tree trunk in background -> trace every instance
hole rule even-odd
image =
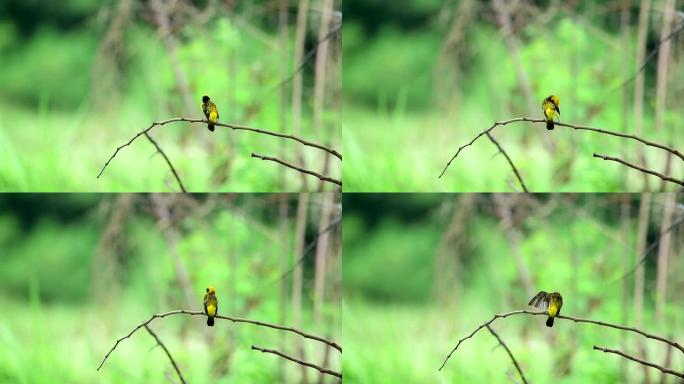
[[[309,0],[299,0],[294,51],[294,63],[295,69],[302,62],[304,54],[304,47],[306,32],[307,18],[309,10]],[[303,83],[301,70],[296,72],[293,78],[292,99],[292,130],[294,136],[301,136],[302,100],[302,95]],[[305,159],[300,146],[296,146],[296,150],[297,156],[303,168],[307,168]],[[308,179],[306,175],[301,174],[302,184],[302,191],[308,191]]]
[[[320,216],[318,230],[317,234],[323,233],[319,238],[316,246],[315,263],[314,292],[314,320],[318,326],[322,326],[322,310],[324,303],[327,259],[329,239],[329,231],[324,232],[328,227],[330,223],[331,210],[333,202],[331,193],[326,193],[322,195]]]
[[[288,208],[289,200],[289,195],[283,194],[279,196],[279,210],[280,230],[279,235],[280,243],[275,248],[278,250],[280,275],[282,276],[288,271],[287,262],[287,257],[289,246],[288,238],[289,238]],[[280,315],[279,320],[280,324],[287,324],[287,279],[281,278],[279,283],[280,299]],[[279,359],[279,364],[278,368],[279,376],[279,382],[286,382],[287,372],[287,365],[285,359]],[[283,351],[287,350],[286,341],[286,336],[285,332],[279,332],[279,349]]]
[[[289,53],[288,48],[289,44],[288,21],[288,16],[289,0],[279,0],[279,13],[278,32],[280,51],[279,75],[281,84],[286,80],[288,69],[288,61]],[[280,132],[287,133],[287,111],[288,113],[287,87],[283,84],[280,88],[279,111],[279,118]],[[279,156],[282,160],[287,157],[285,155],[290,145],[284,140],[279,146]],[[279,172],[279,182],[282,190],[287,190],[286,185],[285,172]]]
[[[449,225],[444,232],[436,253],[435,259],[434,270],[435,280],[434,291],[436,299],[444,306],[453,306],[457,305],[455,299],[459,296],[458,292],[453,291],[459,287],[458,280],[458,272],[460,265],[460,255],[458,250],[465,249],[467,238],[466,225],[474,207],[475,203],[476,195],[472,194],[461,194],[451,202],[455,204]]]
[[[656,96],[655,127],[657,132],[663,130],[663,122],[667,104],[666,100],[668,79],[668,71],[670,55],[671,40],[667,40],[659,46],[657,69]],[[674,14],[674,0],[666,0],[665,7],[663,14],[663,23],[661,27],[660,41],[663,41],[671,33]],[[667,175],[670,171],[671,159],[671,154],[668,152],[663,155],[666,156],[666,164],[663,173]],[[660,190],[664,191],[666,187],[666,183],[663,179],[660,186]],[[671,134],[674,128],[668,128],[669,134],[671,142]]]
[[[637,328],[643,328],[644,287],[645,271],[643,264],[639,262],[646,248],[647,235],[649,223],[651,195],[650,193],[642,193],[640,203],[637,236],[636,256],[635,258],[637,265],[635,273],[635,293],[634,291],[635,323]],[[642,338],[637,338],[638,357],[647,361],[646,354],[645,344]],[[644,379],[644,383],[650,384],[650,368],[642,365]]]
[[[645,61],[646,42],[648,31],[650,0],[642,0],[639,13],[636,53],[636,59],[635,61],[638,67]],[[643,119],[644,77],[643,72],[639,72],[635,78],[634,105],[635,117],[635,135],[641,136],[643,132]],[[646,161],[644,147],[639,145],[640,166],[646,167]],[[643,173],[645,191],[649,191],[650,187],[649,174]]]
[[[302,256],[305,237],[309,199],[309,193],[299,193],[295,233],[295,242],[293,256],[293,261],[295,265],[293,273],[292,302],[292,319],[293,327],[299,328],[301,324],[301,306],[302,292],[303,274],[302,263],[297,262]],[[300,338],[296,337],[294,345],[295,349],[301,360],[305,360],[303,345]],[[302,381],[308,384],[308,368],[300,365],[302,374]]]
[[[157,23],[158,32],[163,42],[170,59],[179,93],[183,100],[184,104],[184,109],[183,113],[187,116],[192,116],[194,111],[200,106],[195,107],[192,96],[192,92],[185,72],[181,64],[177,50],[177,42],[172,32],[169,19],[169,13],[163,0],[151,0],[150,4],[153,14],[156,25]],[[184,142],[193,130],[185,129],[181,140]]]
[[[521,254],[519,249],[520,239],[520,234],[517,229],[513,220],[512,207],[514,203],[512,200],[518,197],[514,194],[510,195],[494,194],[493,199],[496,205],[496,209],[500,220],[500,226],[505,233],[508,241],[510,250],[516,264],[517,269],[520,282],[525,291],[527,296],[531,298],[534,292],[529,271]]]
[[[665,196],[664,207],[660,230],[661,235],[659,240],[657,274],[656,282],[657,286],[656,293],[656,318],[660,326],[665,326],[665,316],[664,311],[666,299],[667,287],[668,260],[669,258],[671,238],[671,231],[664,232],[671,226],[674,210],[676,193],[668,193],[663,195]]]
[[[621,4],[621,38],[622,60],[622,77],[626,79],[630,77],[630,12],[631,0],[623,0]],[[629,90],[627,86],[623,86],[621,94],[621,120],[622,130],[625,134],[630,132],[629,125],[630,120],[629,115]],[[626,189],[627,183],[627,178],[630,173],[627,167],[621,167],[621,174],[622,184]],[[629,158],[628,153],[631,153],[632,143],[624,143],[622,146],[622,158]]]
[[[188,271],[177,247],[178,239],[178,235],[174,227],[171,219],[169,206],[171,201],[175,195],[153,194],[151,196],[154,211],[159,221],[158,225],[160,230],[163,234],[168,244],[169,251],[173,259],[176,272],[176,277],[185,297],[185,301],[184,306],[192,310],[196,310],[199,306],[200,298],[196,298],[193,292]]]
[[[330,23],[332,18],[333,4],[333,0],[321,0],[320,18],[321,20],[318,33],[318,43],[316,53],[313,110],[313,122],[314,128],[321,139],[325,138],[323,116],[326,104],[326,93],[329,41],[326,37],[330,30]],[[328,174],[330,155],[326,152],[324,156],[323,165],[320,174]],[[318,190],[321,191],[324,186],[324,181],[320,179]]]
[[[621,256],[623,273],[627,273],[629,269],[630,242],[627,240],[631,238],[630,233],[630,211],[631,195],[624,193],[621,197],[621,237],[626,240],[621,243],[616,243],[617,247],[616,251]],[[628,324],[629,290],[628,279],[623,278],[621,288],[622,303],[621,304],[621,324]],[[629,367],[627,359],[620,359],[620,366],[621,382],[625,383],[629,381]],[[628,350],[626,332],[620,332],[620,341],[622,350]]]

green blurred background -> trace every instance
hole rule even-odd
[[[345,191],[428,191],[517,191],[521,190],[507,162],[486,137],[466,149],[439,180],[438,175],[457,149],[495,122],[521,116],[541,118],[541,101],[551,93],[560,96],[561,121],[622,132],[636,133],[634,82],[619,86],[637,72],[636,52],[637,28],[641,1],[467,0],[410,0],[395,2],[376,0],[345,0],[343,6],[345,21],[343,49],[344,145],[347,157],[344,169]],[[623,139],[559,127],[548,133],[542,124],[519,123],[497,128],[492,132],[517,165],[530,191],[641,191],[645,189],[644,175],[621,165],[592,158],[594,151],[638,164],[643,146]],[[683,36],[679,33],[671,40],[668,77],[663,79],[666,100],[661,129],[655,126],[658,54],[649,61],[643,72],[645,79],[643,137],[682,149],[684,144],[682,108],[684,73],[681,69]],[[666,1],[656,1],[648,13],[646,52],[655,50],[660,39]],[[647,167],[664,172],[667,152],[646,148]],[[675,159],[668,174],[680,179],[684,177],[684,165]],[[680,28],[684,21],[679,13],[673,16],[672,29]],[[660,188],[660,179],[649,176],[650,189]]]
[[[7,0],[0,2],[0,180],[0,191],[179,191],[165,161],[143,137],[119,153],[99,180],[95,177],[114,150],[153,122],[179,116],[201,117],[201,97],[207,93],[217,103],[221,122],[292,134],[292,81],[279,88],[279,83],[295,74],[294,49],[296,6],[285,7],[286,23],[279,24],[279,2],[261,0],[257,1],[73,0],[59,2],[38,0]],[[323,171],[326,153],[269,136],[220,128],[212,134],[201,124],[173,123],[150,131],[176,166],[188,190],[194,191],[299,191],[302,187],[302,176],[295,171],[282,169],[280,165],[251,158],[251,152],[284,158],[288,162]],[[340,149],[341,134],[333,95],[339,87],[339,62],[335,60],[339,34],[331,38],[328,78],[321,126],[312,126],[315,55],[310,55],[303,67],[302,127],[299,136]],[[321,16],[314,8],[308,12],[304,52],[315,50]],[[340,179],[340,165],[332,158],[325,173]],[[169,23],[168,32],[160,27],[162,19]],[[280,104],[281,90],[286,104]]]
[[[219,301],[219,314],[293,326],[295,312],[301,317],[300,329],[340,342],[340,226],[330,228],[326,242],[315,242],[323,216],[330,223],[339,222],[339,195],[323,194],[301,198],[297,195],[75,195],[0,195],[0,308],[0,383],[158,383],[179,382],[167,357],[144,328],[119,344],[99,372],[95,370],[114,342],[153,314],[178,309],[200,310],[206,285],[214,285]],[[188,383],[276,383],[300,381],[303,367],[271,355],[250,350],[252,344],[297,356],[300,343],[304,348],[306,360],[340,371],[341,359],[336,350],[325,352],[322,344],[273,329],[219,320],[209,329],[203,316],[173,316],[152,321],[151,327],[170,350]],[[302,273],[301,308],[294,310],[293,267],[303,248],[308,250],[299,266]],[[323,290],[316,315],[315,276],[321,277]],[[295,251],[296,228],[299,221],[304,234],[299,240],[300,252]],[[320,275],[315,273],[319,252],[327,262]],[[318,372],[307,368],[308,380],[318,380]],[[325,383],[338,382],[327,377]]]
[[[495,314],[526,308],[530,298],[540,290],[561,292],[565,300],[561,314],[627,325],[638,325],[637,312],[643,317],[643,329],[681,342],[684,338],[684,299],[680,293],[684,287],[684,196],[658,194],[645,197],[635,194],[492,195],[478,194],[445,195],[441,194],[344,194],[343,335],[346,350],[343,363],[345,380],[355,383],[500,383],[521,382],[506,352],[485,329],[461,345],[440,373],[438,369],[456,342]],[[591,324],[578,324],[558,319],[551,330],[544,326],[544,317],[524,315],[495,320],[493,327],[512,350],[530,383],[644,383],[644,366],[591,349],[595,345],[618,349],[636,356],[640,342],[645,342],[648,360],[682,372],[684,363],[676,349],[666,361],[666,344]],[[641,268],[621,278],[636,267],[638,243],[649,244],[657,243]],[[667,246],[660,242],[661,229],[675,224]],[[651,382],[660,382],[661,371],[649,369]],[[643,291],[635,283],[640,275],[645,279]],[[637,231],[640,224],[647,229],[642,239]],[[665,278],[663,288],[657,288],[657,277]],[[643,305],[638,305],[638,292],[642,292]],[[669,263],[662,262],[664,254],[668,256]],[[680,382],[668,377],[666,383]]]

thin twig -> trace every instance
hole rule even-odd
[[[256,153],[252,153],[251,156],[263,160],[273,161],[285,166],[303,173],[311,175],[316,177],[323,181],[325,181],[336,184],[342,187],[342,183],[341,181],[318,173],[314,171],[308,170],[294,165],[286,162],[277,158],[258,154]]]
[[[592,157],[602,158],[600,159],[614,161],[622,164],[645,173],[653,175],[658,177],[665,181],[671,182],[679,185],[684,186],[684,181],[673,178],[662,174],[656,171],[651,170],[632,164],[621,159],[620,158],[608,156],[600,154],[594,153]]]
[[[289,327],[252,320],[219,315],[214,318],[227,320],[240,323],[247,323],[295,333],[303,337],[324,343],[342,352],[341,346],[334,342],[318,336],[312,335],[295,328]],[[147,325],[157,318],[161,318],[172,315],[183,314],[197,316],[207,316],[203,313],[205,312],[184,310],[180,309],[158,314],[154,314],[147,320],[136,326],[131,332],[117,340],[114,346],[108,352],[99,366],[97,370],[100,370],[107,358],[124,339],[129,338],[139,329]]]
[[[621,277],[623,279],[635,272],[638,267],[643,264],[648,256],[658,245],[661,237],[670,232],[684,222],[684,215],[663,231],[659,233],[656,237],[646,249],[640,258],[635,267]]]
[[[494,138],[489,131],[486,134],[488,138],[492,141],[498,149],[505,157],[515,174],[524,191],[528,194],[529,192],[524,183],[520,174],[510,158],[503,148],[500,145]]]
[[[630,327],[598,321],[589,319],[566,316],[562,315],[559,315],[555,318],[570,320],[574,322],[590,323],[602,326],[633,332],[637,333],[645,337],[650,339],[657,340],[670,345],[676,348],[684,354],[684,347],[675,341],[663,337],[648,333],[639,329],[634,327]]]
[[[468,339],[473,337],[479,330],[489,325],[493,322],[498,318],[504,318],[513,315],[521,314],[540,315],[544,315],[548,314],[544,311],[539,312],[526,310],[519,310],[501,314],[495,314],[491,319],[477,327],[474,331],[467,336],[459,340],[457,344],[451,351],[447,356],[443,363],[439,369],[440,372],[444,367],[446,363],[451,356],[458,348],[462,342]]]
[[[510,357],[516,368],[523,382],[523,383],[527,384],[528,383],[524,375],[522,370],[517,361],[510,350],[504,342],[500,337],[492,328],[490,325],[485,326],[487,327],[487,328],[490,332],[498,341],[504,348]]]
[[[147,139],[154,145],[157,150],[164,158],[166,162],[170,168],[179,185],[181,190],[183,193],[187,193],[187,192],[176,170],[170,161],[168,157],[155,140],[154,141],[147,131],[144,133]]]
[[[650,367],[658,369],[664,373],[676,376],[684,379],[684,373],[671,370],[672,369],[665,368],[661,366],[654,363],[648,362],[632,356],[626,354],[618,350],[611,349],[594,345],[592,349],[601,351],[605,353],[612,353],[617,354],[628,359]]]
[[[169,351],[163,343],[159,338],[150,328],[146,323],[145,328],[153,337],[162,348],[165,352],[172,364],[177,373],[180,380],[183,384],[187,384],[183,377],[179,368]]]
[[[287,355],[283,353],[276,350],[268,349],[252,345],[251,349],[259,351],[263,353],[269,353],[277,355],[286,359],[297,363],[301,365],[313,368],[324,374],[335,376],[341,379],[343,374],[319,366]]]
[[[333,155],[342,161],[342,155],[334,149],[291,135],[283,134],[266,130],[217,122],[213,125],[229,128],[235,130],[241,130],[259,133],[293,140],[297,141],[304,145],[314,147],[320,149]],[[132,138],[128,142],[123,144],[116,149],[114,153],[107,161],[101,170],[97,177],[98,178],[101,176],[105,169],[121,149],[129,145],[140,136],[151,130],[153,127],[175,122],[182,122],[207,124],[209,122],[204,119],[194,119],[182,117],[178,117],[165,120],[164,121],[152,122],[150,126],[142,131],[139,132]]]
[[[572,128],[576,130],[585,130],[635,140],[640,142],[648,146],[656,147],[671,153],[678,157],[684,162],[684,155],[676,149],[668,146],[647,140],[635,135],[632,135],[585,126],[556,122],[555,125],[565,127]],[[482,136],[490,132],[496,127],[500,125],[506,125],[510,123],[517,122],[546,123],[546,119],[536,119],[523,117],[497,122],[494,122],[492,126],[479,133],[469,142],[461,146],[446,165],[439,177],[440,179],[444,174],[448,167],[464,148],[471,145]]]
[[[663,342],[672,346],[684,353],[684,347],[675,341],[663,337],[648,333],[637,328],[608,323],[589,319],[561,315],[557,315],[555,319],[564,319],[582,323],[590,323],[598,325],[637,333],[647,338]],[[459,340],[457,344],[447,356],[439,370],[441,371],[450,357],[458,348],[462,342],[472,337],[481,329],[491,324],[498,318],[504,318],[513,315],[523,314],[536,315],[546,315],[546,311],[537,312],[526,310],[519,310],[501,314],[496,314],[489,320],[483,323],[467,336]]]

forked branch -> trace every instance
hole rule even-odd
[[[235,130],[247,131],[296,141],[306,146],[314,147],[329,153],[341,160],[342,160],[342,156],[338,151],[323,145],[306,140],[296,136],[260,129],[236,125],[217,122],[216,126],[229,128]],[[178,117],[156,122],[152,122],[150,126],[134,135],[129,141],[116,148],[115,152],[112,155],[106,162],[97,176],[98,179],[109,164],[115,157],[121,149],[132,144],[132,142],[142,135],[146,134],[154,127],[176,122],[181,122],[207,124],[209,122],[204,119],[195,119],[182,117]]]
[[[256,350],[265,353],[271,353],[286,359],[297,363],[301,365],[315,369],[324,374],[332,375],[341,379],[342,378],[342,374],[338,372],[325,368],[319,366],[290,356],[276,350],[259,347],[253,345],[251,350]]]
[[[590,323],[601,326],[637,333],[647,338],[660,341],[670,345],[675,348],[684,353],[684,347],[675,341],[656,335],[647,332],[637,328],[624,326],[590,319],[580,318],[570,316],[558,315],[555,319],[563,319],[581,323]],[[481,329],[488,326],[499,318],[504,318],[509,316],[522,314],[533,315],[547,315],[546,311],[535,312],[537,311],[521,310],[500,314],[496,314],[490,319],[480,325],[468,335],[459,340],[456,345],[447,356],[439,370],[441,371],[448,360],[452,355],[464,341],[474,336]]]
[[[318,341],[326,344],[334,348],[340,352],[342,352],[341,346],[335,342],[318,336],[313,335],[292,327],[288,327],[254,320],[231,317],[227,316],[218,315],[214,318],[219,319],[227,320],[238,323],[248,323],[260,326],[281,330],[295,333],[305,338]],[[195,316],[207,316],[203,313],[205,312],[184,310],[181,309],[158,314],[154,314],[148,319],[136,326],[131,332],[117,340],[113,347],[108,352],[105,356],[97,369],[99,371],[109,356],[123,340],[131,337],[137,330],[150,324],[154,319],[168,316],[181,314]]]
[[[666,151],[676,156],[684,162],[684,155],[675,148],[648,140],[638,136],[596,128],[559,122],[555,122],[556,126],[571,128],[577,130],[591,131],[602,134],[635,140],[645,145],[661,149]],[[536,119],[523,117],[502,121],[494,122],[492,126],[480,132],[469,142],[461,146],[445,166],[439,177],[440,178],[444,175],[450,164],[455,160],[462,150],[471,145],[481,137],[490,133],[494,128],[516,122],[545,123],[546,119]]]

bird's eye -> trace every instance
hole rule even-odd
[[[209,292],[209,288],[208,289],[207,287],[206,292]]]

